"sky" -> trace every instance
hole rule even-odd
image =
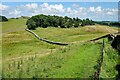
[[[81,19],[89,18],[93,20],[100,21],[118,21],[118,4],[117,0],[116,0],[113,2],[97,2],[97,0],[96,1],[95,3],[95,0],[91,0],[91,2],[87,1],[89,2],[80,2],[80,0],[76,1],[77,2],[72,2],[74,0],[71,0],[71,2],[52,2],[47,1],[41,2],[43,1],[39,2],[38,1],[34,2],[20,2],[18,1],[14,2],[5,0],[1,3],[0,4],[0,11],[1,11],[0,15],[6,16],[8,18],[24,16],[31,16],[29,17],[40,14],[51,15],[66,16],[73,17],[71,18],[75,17],[79,17]]]
[[[119,2],[119,0],[1,0],[1,2],[34,2],[32,1],[37,2]]]

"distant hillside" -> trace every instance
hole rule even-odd
[[[95,23],[103,25],[112,26],[120,27],[118,26],[120,26],[120,22],[114,21],[95,21]]]
[[[29,19],[31,17],[25,16],[20,16],[22,17],[10,18],[11,19]]]
[[[15,19],[29,19],[31,17],[25,16],[20,16],[22,17],[18,17]]]

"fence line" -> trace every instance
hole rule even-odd
[[[99,80],[99,76],[101,71],[101,68],[103,60],[104,49],[105,43],[104,44],[104,40],[103,38],[102,49],[101,53],[98,64],[97,69],[94,74],[94,80]]]

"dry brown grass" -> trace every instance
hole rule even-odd
[[[118,30],[112,27],[101,25],[94,25],[92,26],[86,26],[85,29],[86,27],[85,31],[90,32],[95,32],[102,33],[100,32],[105,33],[114,33],[118,32]]]

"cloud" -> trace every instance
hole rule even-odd
[[[24,6],[30,9],[34,9],[38,8],[38,4],[34,3],[30,4],[27,4]]]
[[[13,17],[24,16],[31,16],[39,14],[54,15],[68,16],[71,17],[78,17],[82,19],[84,18],[88,18],[96,20],[106,20],[104,19],[108,20],[107,19],[111,20],[115,18],[116,20],[117,18],[116,16],[118,12],[117,8],[106,8],[99,6],[96,7],[92,5],[93,6],[88,7],[84,7],[77,5],[79,4],[74,4],[71,6],[67,6],[67,7],[64,5],[60,3],[51,4],[49,3],[44,3],[40,4],[36,3],[28,3],[30,4],[19,5],[14,7],[0,4],[0,9],[4,10],[2,12],[2,14],[6,15],[4,16]],[[112,14],[112,18],[111,16]]]
[[[77,4],[73,4],[72,7],[76,7],[76,8],[80,6]]]
[[[106,14],[109,15],[118,15],[118,9],[106,9]],[[104,11],[105,11],[105,10],[104,9]]]
[[[50,7],[50,9],[56,10],[60,12],[64,12],[64,8],[62,4],[54,4],[56,5],[52,5],[48,6]]]
[[[102,6],[97,6],[99,7],[89,7],[88,12],[90,12],[101,13],[103,11],[101,7]]]
[[[15,10],[10,12],[9,11],[9,15],[13,16],[14,14],[15,17],[19,17],[21,13],[21,11]]]
[[[101,6],[98,6],[96,9],[97,12],[101,12],[102,11]]]
[[[41,7],[46,8],[50,7],[49,6],[49,4],[47,3],[43,3],[41,6]]]
[[[59,14],[57,15],[64,13],[65,10],[63,5],[61,4],[53,4],[49,5],[48,3],[44,3],[40,5],[39,5],[37,9],[32,10],[32,15],[41,14],[47,14],[52,15],[50,14],[54,15],[52,14]]]
[[[72,12],[71,8],[67,8],[67,12],[70,13]]]
[[[108,15],[113,15],[113,12],[107,12]]]
[[[7,5],[0,4],[0,10],[5,10],[9,8]]]
[[[95,12],[95,8],[93,7],[91,7],[90,6],[89,11],[94,12]]]

